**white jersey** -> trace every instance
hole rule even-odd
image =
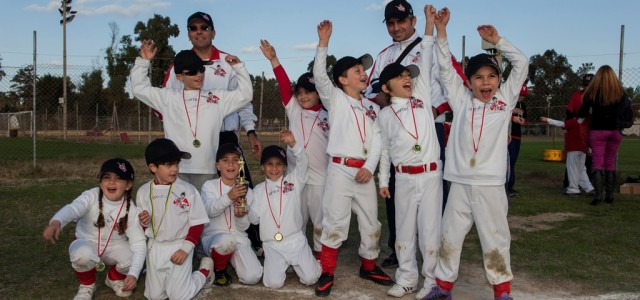
[[[132,263],[128,274],[138,277],[144,263],[146,238],[138,219],[138,210],[131,199],[128,215],[127,228],[122,236],[118,232],[118,220],[127,214],[126,209],[127,203],[123,200],[115,201],[111,201],[104,197],[102,201],[103,205],[103,214],[106,226],[99,230],[94,224],[97,220],[100,213],[98,197],[100,188],[96,187],[85,191],[71,203],[66,205],[61,209],[52,217],[51,221],[56,220],[60,222],[62,228],[72,221],[77,222],[75,237],[80,240],[85,240],[98,243],[98,233],[100,230],[100,239],[99,243],[100,247],[98,253],[105,251],[104,247],[109,243],[107,247],[112,247],[128,243],[133,254],[132,259]],[[113,234],[110,233],[113,227]]]
[[[214,174],[215,153],[219,144],[219,135],[224,117],[228,114],[247,104],[251,100],[253,93],[252,85],[247,71],[243,63],[236,64],[234,68],[238,75],[238,89],[233,91],[221,90],[201,90],[165,89],[152,87],[148,75],[149,60],[137,58],[131,72],[134,96],[152,108],[160,112],[164,117],[164,127],[165,137],[175,142],[181,150],[191,153],[192,158],[181,162],[180,173],[207,174]],[[195,139],[199,139],[201,146],[196,148],[193,144]]]
[[[219,89],[231,91],[235,90],[238,86],[236,71],[225,59],[228,54],[219,50],[214,46],[212,46],[212,53],[205,65],[206,69],[202,90],[214,90]],[[221,131],[234,131],[238,129],[239,121],[246,131],[255,130],[255,124],[257,117],[253,111],[253,104],[249,102],[237,111],[227,115],[224,119]],[[164,87],[181,90],[184,89],[183,83],[177,79],[172,65],[167,71],[165,78]]]
[[[289,130],[293,133],[295,140],[301,142],[309,160],[309,167],[307,184],[316,185],[324,185],[326,180],[329,157],[326,152],[329,137],[330,129],[328,118],[328,112],[322,108],[320,104],[316,107],[305,109],[300,105],[290,89],[291,83],[283,67],[281,65],[273,69],[280,88],[280,95],[289,120]],[[288,150],[288,170],[295,168],[295,156]]]
[[[152,219],[151,223],[145,230],[145,234],[148,238],[153,239],[159,242],[172,242],[185,240],[190,227],[202,224],[210,223],[207,215],[200,195],[193,185],[178,178],[170,185],[157,185],[152,181],[146,183],[138,189],[136,197],[140,210],[148,212]]]
[[[263,242],[271,242],[276,241],[274,237],[279,232],[285,240],[290,237],[300,234],[304,234],[301,230],[302,226],[301,203],[301,194],[308,177],[307,173],[308,159],[300,142],[297,142],[294,148],[291,149],[296,158],[296,163],[297,167],[289,173],[273,181],[267,178],[261,183],[254,187],[254,200],[249,209],[249,218],[252,224],[260,224],[260,237]]]
[[[317,49],[313,71],[316,87],[322,102],[329,112],[329,119],[334,130],[338,128],[340,132],[335,134],[330,134],[327,148],[327,152],[330,156],[366,160],[364,167],[373,174],[378,163],[381,151],[380,131],[377,120],[380,108],[377,104],[366,98],[354,99],[333,85],[326,72],[327,47],[318,47]]]
[[[379,122],[382,135],[382,152],[379,170],[379,179],[380,187],[389,187],[389,177],[390,161],[395,166],[415,166],[437,162],[440,167],[440,148],[435,129],[433,115],[431,108],[430,80],[431,72],[424,70],[430,70],[433,59],[433,36],[424,36],[420,46],[425,50],[421,54],[420,74],[414,82],[413,94],[411,98],[391,97],[391,105],[381,109]],[[415,144],[420,148],[419,152],[414,151]]]
[[[491,101],[486,103],[474,98],[472,91],[465,87],[452,66],[449,47],[447,39],[438,39],[437,53],[440,64],[440,73],[444,88],[449,99],[449,104],[454,113],[451,132],[446,150],[446,163],[444,175],[444,180],[471,185],[503,185],[505,181],[505,171],[507,167],[507,149],[509,128],[511,121],[511,113],[517,102],[518,96],[528,73],[528,58],[503,37],[496,46],[512,64],[513,68],[506,82],[502,83]],[[475,156],[475,166],[471,167],[471,161]],[[477,148],[477,154],[473,148]]]
[[[201,194],[205,209],[211,222],[205,226],[202,236],[206,236],[221,232],[228,233],[237,236],[248,237],[245,231],[249,226],[249,221],[247,216],[237,218],[234,213],[234,208],[233,201],[227,196],[232,187],[224,184],[220,178],[211,180],[206,181],[202,187]],[[247,190],[247,206],[251,205],[253,201],[253,193],[251,189]]]
[[[410,38],[404,41],[394,43],[381,51],[377,56],[369,76],[369,85],[365,91],[365,96],[370,99],[374,99],[377,94],[373,92],[372,85],[377,84],[380,74],[384,68],[390,64],[394,63],[405,49],[419,37],[416,31]],[[428,83],[430,90],[430,96],[433,106],[436,107],[447,101],[439,79],[439,65],[435,58],[435,50],[431,50],[434,58],[431,66],[427,69],[421,68],[421,73],[427,70],[431,73]],[[422,41],[413,47],[404,58],[400,61],[400,65],[407,66],[412,64],[420,66],[422,57],[428,57],[422,55],[424,47],[424,40],[429,39],[433,40],[433,37],[424,36]],[[438,118],[438,121],[443,122],[445,118]],[[414,79],[414,84],[417,82]]]

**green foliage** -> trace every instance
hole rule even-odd
[[[178,36],[180,32],[179,27],[175,24],[171,24],[171,21],[169,17],[163,17],[155,13],[154,17],[148,20],[146,24],[139,21],[134,28],[134,33],[138,36],[134,39],[138,42],[145,40],[152,40],[158,51],[154,59],[153,64],[154,71],[150,74],[152,86],[161,86],[164,80],[165,74],[172,63],[173,59],[176,54],[171,45],[169,45],[169,38]]]
[[[2,80],[6,75],[5,71],[2,68],[2,58],[0,55],[0,80]]]
[[[12,94],[15,98],[17,102],[17,106],[21,106],[27,103],[32,102],[33,96],[33,84],[34,74],[32,65],[28,65],[20,69],[19,69],[15,76],[11,79],[12,85],[11,83]]]

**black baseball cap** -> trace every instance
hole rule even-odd
[[[296,91],[300,88],[304,88],[306,91],[313,92],[317,91],[315,85],[315,81],[313,77],[313,74],[309,72],[302,74],[298,79],[293,90]]]
[[[160,163],[180,161],[182,159],[191,159],[191,153],[181,151],[173,141],[169,139],[163,138],[158,138],[153,141],[146,147],[145,152],[145,158],[147,164],[156,163]]]
[[[382,71],[379,77],[379,82],[380,86],[385,84],[392,79],[401,75],[405,70],[409,71],[411,78],[417,77],[420,73],[420,69],[416,65],[412,65],[404,66],[402,64],[394,62],[386,66]]]
[[[202,12],[197,12],[193,14],[188,18],[187,26],[192,24],[191,23],[196,20],[200,20],[207,24],[210,28],[214,29],[214,27],[212,19],[210,15],[206,13]]]
[[[239,154],[237,155],[242,156],[242,151],[239,145],[235,143],[224,143],[218,147],[216,154],[216,162],[220,160],[225,154],[232,153]]]
[[[287,164],[286,152],[282,147],[275,145],[270,145],[263,149],[260,161],[261,166],[262,165],[269,159],[273,157],[277,157],[281,159],[284,163],[286,166]]]
[[[125,180],[129,180],[133,181],[135,177],[135,173],[133,168],[129,161],[121,158],[113,158],[104,162],[101,167],[100,171],[97,177],[99,179],[107,172],[112,172],[116,174],[120,179]]]
[[[582,86],[586,87],[587,86],[589,85],[594,76],[594,74],[590,73],[583,75],[582,80]]]
[[[361,64],[365,70],[369,69],[373,64],[373,57],[369,54],[365,54],[356,59],[355,57],[347,56],[343,57],[337,61],[332,70],[333,74],[333,79],[335,84],[338,85],[339,81],[338,78],[346,71],[352,67],[356,65]]]
[[[406,18],[410,15],[413,15],[413,10],[411,5],[407,1],[403,0],[393,0],[386,5],[385,10],[385,17],[384,22],[385,22],[392,18],[395,18],[399,20],[402,20]]]
[[[204,61],[192,50],[183,50],[178,53],[175,57],[173,62],[173,66],[175,74],[181,74],[185,71],[192,71],[204,72],[205,68],[204,65]]]
[[[465,72],[465,76],[470,79],[472,75],[473,75],[481,68],[485,66],[489,66],[494,68],[499,75],[501,72],[501,70],[496,59],[494,55],[483,53],[472,57],[469,61],[466,68]]]

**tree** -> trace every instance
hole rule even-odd
[[[178,36],[180,32],[179,27],[175,24],[171,24],[171,21],[169,17],[164,17],[154,13],[154,17],[148,20],[146,24],[139,21],[134,28],[134,33],[138,35],[135,40],[139,42],[143,40],[153,40],[158,50],[153,62],[153,68],[154,72],[151,73],[151,82],[153,86],[161,86],[164,81],[165,74],[171,65],[176,54],[172,47],[169,44],[169,38]]]
[[[6,76],[6,74],[2,67],[2,57],[0,57],[0,80]]]
[[[17,106],[22,106],[28,103],[32,102],[33,96],[33,81],[34,77],[32,65],[28,65],[18,70],[18,71],[11,80],[12,97],[15,97]]]
[[[589,73],[593,73],[595,70],[595,66],[594,68],[593,63],[582,63],[582,64],[578,69],[576,72],[576,74],[580,77]]]
[[[59,98],[63,97],[63,76],[54,76],[50,74],[47,74],[37,79],[36,83],[37,97],[36,102],[38,112],[44,112],[46,111],[51,112],[56,111],[59,106]],[[70,105],[73,105],[75,100],[77,99],[75,95],[75,86],[69,78],[67,78],[68,90],[68,98]]]
[[[545,51],[542,55],[538,54],[530,57],[529,74],[529,78],[532,86],[527,101],[529,107],[545,107],[548,105],[562,107],[567,104],[569,98],[572,92],[579,89],[580,85],[580,78],[573,70],[566,57],[566,56],[558,54],[555,50],[551,49]],[[529,120],[535,120],[542,115],[539,111],[537,115],[529,114]],[[559,114],[551,116],[557,118],[563,117]]]
[[[139,48],[132,45],[132,38],[128,35],[122,36],[118,42],[119,28],[113,21],[109,26],[111,30],[110,45],[106,50],[106,56],[107,64],[106,68],[109,79],[104,95],[107,102],[110,106],[114,104],[118,105],[130,97],[125,91],[125,87],[127,83],[127,79],[136,57],[138,56]]]
[[[336,57],[332,55],[328,55],[326,59],[326,65],[327,73],[329,74],[329,78],[332,80],[333,80],[332,71],[333,67],[336,63],[337,61]],[[308,65],[307,71],[310,72],[314,71],[313,70],[314,60],[311,60]]]
[[[74,98],[78,99],[77,104],[77,108],[80,115],[88,114],[92,114],[95,108],[96,104],[99,104],[99,108],[102,110],[101,113],[105,113],[111,107],[108,107],[103,86],[104,81],[101,70],[94,70],[89,73],[83,73],[81,76],[82,81],[78,88],[78,95]]]

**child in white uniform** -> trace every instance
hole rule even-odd
[[[440,75],[454,115],[448,146],[444,178],[452,183],[442,222],[442,236],[437,266],[435,272],[437,284],[427,295],[426,299],[446,299],[451,297],[450,292],[457,277],[461,252],[465,236],[475,222],[481,243],[487,280],[493,285],[495,299],[510,299],[510,282],[513,277],[510,265],[510,234],[507,221],[508,203],[504,188],[509,124],[511,120],[511,113],[517,102],[519,93],[528,73],[528,58],[504,38],[500,37],[492,25],[481,25],[477,29],[482,39],[496,46],[512,64],[513,68],[507,80],[501,84],[500,68],[494,56],[486,54],[480,54],[471,58],[465,72],[469,81],[470,91],[455,73],[450,60],[450,52],[447,41],[446,28],[450,15],[448,9],[444,8],[437,14],[436,23],[438,42],[437,53],[440,64]]]
[[[390,198],[389,183],[389,171],[391,162],[396,168],[395,195],[396,238],[395,251],[399,265],[396,271],[395,285],[386,293],[398,298],[417,290],[419,275],[416,253],[416,233],[418,237],[418,245],[423,258],[422,274],[425,278],[424,287],[420,290],[424,297],[436,283],[434,273],[440,241],[440,228],[442,208],[442,174],[439,145],[432,112],[432,99],[430,86],[431,68],[433,61],[433,31],[436,9],[429,5],[425,9],[426,24],[425,35],[421,41],[420,66],[412,65],[405,67],[399,63],[388,64],[380,73],[379,80],[382,91],[390,96],[390,105],[381,110],[379,123],[381,128],[383,148],[379,166],[380,194],[383,198]],[[414,86],[412,79],[417,77]]]
[[[260,224],[260,235],[263,241],[263,247],[265,256],[263,282],[264,286],[270,288],[280,288],[284,285],[287,267],[292,266],[302,284],[309,285],[315,284],[320,274],[320,266],[314,257],[302,228],[302,217],[300,212],[301,194],[308,176],[307,172],[308,160],[301,143],[297,143],[291,132],[284,129],[281,134],[281,141],[287,144],[296,158],[296,168],[285,174],[287,159],[285,150],[278,146],[272,145],[263,149],[260,164],[266,180],[254,187],[254,200],[249,209],[249,219],[254,224]]]
[[[253,201],[253,191],[245,185],[235,184],[239,173],[239,160],[242,154],[240,147],[233,143],[226,143],[219,146],[216,155],[216,168],[220,174],[220,178],[205,182],[201,189],[201,193],[207,213],[211,222],[205,226],[202,238],[202,244],[205,251],[214,260],[215,285],[226,286],[232,281],[226,270],[227,265],[230,261],[236,271],[240,282],[247,284],[254,284],[259,282],[262,276],[263,269],[256,255],[251,247],[251,243],[245,231],[249,226],[247,211],[237,208],[242,198],[246,199],[248,207]]]
[[[141,43],[140,57],[136,59],[131,75],[134,96],[163,115],[163,125],[165,137],[172,140],[182,149],[187,149],[192,155],[192,159],[185,161],[181,167],[181,172],[189,174],[214,174],[215,152],[219,143],[219,135],[223,120],[226,115],[235,111],[251,101],[253,94],[252,84],[245,66],[237,57],[229,55],[225,58],[234,68],[237,73],[238,87],[235,91],[219,90],[202,90],[205,69],[203,60],[192,50],[185,50],[178,53],[174,60],[173,69],[178,80],[182,81],[184,89],[160,88],[152,87],[148,75],[148,68],[157,51],[152,42],[146,40]]]
[[[310,217],[313,227],[313,248],[317,254],[323,249],[320,240],[322,233],[322,202],[327,174],[327,166],[329,157],[326,152],[329,136],[329,130],[328,113],[323,107],[311,73],[304,73],[298,79],[292,93],[291,88],[291,83],[284,69],[278,60],[275,49],[265,40],[261,40],[261,49],[266,58],[270,60],[277,81],[279,86],[281,99],[286,110],[289,121],[289,128],[297,141],[303,141],[303,148],[309,160],[308,180],[302,193],[302,203],[301,207],[303,219],[302,230],[306,232],[306,224]],[[287,169],[291,170],[296,166],[293,154],[288,150],[288,164]]]
[[[99,187],[85,191],[71,203],[65,206],[53,216],[43,234],[44,239],[54,243],[59,237],[62,227],[73,221],[77,222],[75,237],[69,248],[70,259],[80,284],[79,290],[74,299],[91,299],[96,289],[95,280],[96,271],[103,271],[106,266],[110,266],[105,284],[112,288],[118,297],[129,297],[137,284],[137,279],[144,263],[145,253],[145,237],[137,217],[137,209],[131,197],[131,191],[134,179],[134,170],[129,162],[120,158],[114,158],[104,162],[98,175]]]
[[[380,131],[377,119],[379,106],[361,95],[362,91],[366,89],[368,77],[365,70],[371,67],[373,59],[368,53],[357,59],[348,55],[337,61],[333,68],[333,79],[338,88],[333,85],[326,72],[326,60],[329,41],[332,31],[331,21],[324,20],[317,27],[319,41],[313,69],[316,86],[323,105],[328,109],[332,127],[340,129],[340,134],[330,134],[327,151],[331,157],[327,172],[327,179],[323,201],[323,224],[321,262],[323,271],[315,290],[316,296],[328,296],[333,285],[335,268],[337,263],[338,249],[347,238],[352,209],[357,216],[361,242],[358,250],[361,262],[360,277],[384,285],[392,285],[394,281],[375,264],[380,251],[379,241],[381,226],[378,220],[378,207],[375,183],[371,179],[378,163],[381,151]]]
[[[145,234],[148,238],[147,250],[145,290],[144,295],[150,299],[189,299],[194,297],[204,285],[214,265],[210,257],[203,257],[198,271],[192,272],[192,266],[193,250],[199,241],[205,224],[209,222],[200,195],[193,185],[178,178],[180,159],[187,159],[191,157],[189,153],[180,151],[173,141],[163,138],[152,141],[145,150],[145,158],[149,168],[154,177],[151,181],[144,184],[138,189],[136,198],[141,211],[139,215],[140,222],[145,229]]]

